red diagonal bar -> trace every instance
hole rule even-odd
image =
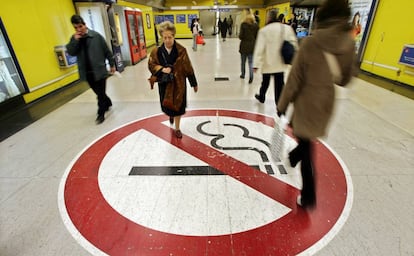
[[[296,201],[296,196],[299,192],[297,188],[283,182],[234,158],[203,143],[184,134],[182,139],[175,138],[173,129],[162,124],[152,120],[143,124],[143,129],[145,129],[149,132],[182,150],[199,159],[211,166],[236,179],[250,187],[271,198],[291,209],[295,207]]]

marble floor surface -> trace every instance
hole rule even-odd
[[[100,125],[95,125],[96,111],[96,98],[92,91],[88,90],[62,106],[1,142],[0,151],[0,256],[25,255],[103,255],[100,251],[85,247],[68,228],[61,213],[62,199],[59,193],[61,184],[67,170],[80,153],[103,136],[125,125],[147,117],[161,115],[157,89],[150,90],[147,79],[150,75],[147,66],[147,58],[135,65],[126,67],[121,77],[112,76],[108,79],[107,92],[113,102],[113,107],[107,115],[105,122]],[[339,230],[316,250],[303,254],[326,255],[376,255],[384,256],[395,255],[414,256],[414,117],[414,101],[354,77],[348,88],[337,88],[336,110],[328,136],[320,139],[329,146],[347,167],[352,185],[353,198],[349,214]],[[268,91],[266,102],[262,105],[253,96],[258,92],[261,78],[257,73],[252,84],[248,84],[248,78],[240,79],[240,58],[237,38],[229,38],[225,43],[217,38],[208,38],[205,46],[199,46],[197,51],[191,51],[191,40],[177,40],[188,49],[199,84],[199,92],[188,91],[188,110],[219,109],[234,110],[274,117],[275,111],[272,85]],[[229,80],[214,81],[219,77],[225,77]],[[169,159],[175,159],[172,149]],[[218,255],[206,252],[201,255]],[[190,204],[192,197],[185,197]],[[172,253],[158,255],[181,255]],[[183,132],[187,123],[183,122]]]

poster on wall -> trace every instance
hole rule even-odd
[[[1,19],[0,20],[0,103],[19,95],[25,92],[27,87],[25,85],[23,77],[13,50],[7,35]]]
[[[96,31],[102,35],[102,36],[106,37],[106,33],[105,31],[104,24],[102,16],[101,9],[99,6],[81,6],[78,8],[80,14],[89,28]]]
[[[184,14],[180,15],[182,14],[178,14],[176,15],[177,23],[186,23],[186,15]]]
[[[309,35],[310,35],[312,28],[315,11],[315,8],[311,7],[296,7],[292,10],[295,16],[294,23],[295,21],[295,31],[298,38],[299,39],[300,39]]]
[[[155,22],[157,25],[165,21],[169,21],[173,23],[174,23],[174,15],[155,15]]]
[[[360,52],[360,48],[365,42],[365,38],[367,33],[367,29],[369,26],[371,21],[375,4],[376,0],[349,0],[351,11],[351,17],[352,33],[355,40],[356,48],[356,53]]]

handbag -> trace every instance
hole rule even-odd
[[[196,44],[205,45],[204,37],[201,35],[197,35],[196,38]]]
[[[170,73],[162,73],[160,79],[159,78],[159,83],[169,83],[173,81],[174,80],[174,76],[172,72]],[[166,64],[167,62],[167,67],[170,67],[172,70],[173,66],[171,65],[169,65],[163,52],[161,52],[163,58],[165,62]]]
[[[173,81],[174,80],[174,76],[173,73],[162,73],[161,77],[159,81],[161,83],[168,83]]]
[[[291,43],[287,40],[284,39],[282,44],[281,51],[281,55],[285,64],[291,64],[294,56],[295,50],[295,49],[292,43]],[[285,38],[284,27],[286,25],[282,25],[283,31],[283,38]]]

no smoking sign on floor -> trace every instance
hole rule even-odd
[[[308,212],[296,207],[296,197],[300,192],[300,180],[299,167],[293,168],[287,166],[286,159],[274,160],[269,157],[269,141],[273,125],[273,118],[255,113],[221,109],[217,110],[191,110],[183,117],[181,126],[184,135],[182,139],[175,138],[167,116],[161,114],[136,121],[119,128],[101,137],[81,152],[68,168],[62,180],[59,191],[59,206],[64,222],[75,239],[94,255],[277,255],[313,254],[328,243],[339,231],[347,219],[352,203],[352,184],[348,173],[343,163],[328,146],[320,141],[316,142],[315,167],[317,174],[317,208]],[[295,143],[291,136],[287,138],[285,154]]]

